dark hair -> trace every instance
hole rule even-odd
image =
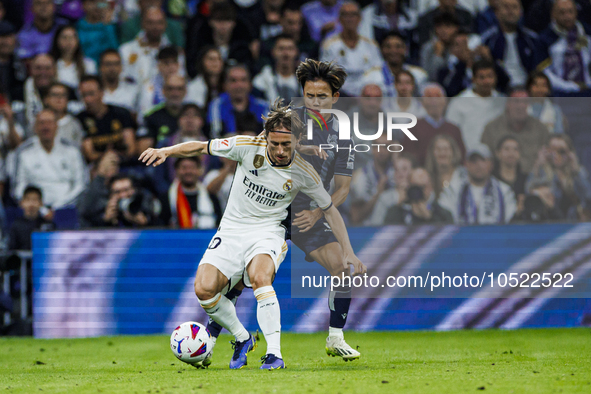
[[[391,38],[396,38],[400,39],[406,46],[407,38],[407,37],[399,31],[395,30],[393,30],[388,32],[383,36],[379,42],[380,46],[381,47],[386,41],[387,40]]]
[[[111,48],[104,51],[100,54],[99,61],[99,67],[102,62],[103,62],[105,56],[106,57],[108,55],[113,54],[119,57],[120,60],[121,58],[121,56],[119,52],[115,49],[113,49]]]
[[[296,141],[300,139],[304,132],[305,126],[295,111],[291,110],[290,106],[282,106],[283,100],[278,98],[271,107],[268,116],[261,116],[264,121],[265,137],[271,132],[275,131],[281,128],[284,128],[290,131],[296,137]]]
[[[191,157],[182,157],[177,159],[174,163],[174,167],[175,171],[179,167],[181,162],[186,160],[194,162],[197,166],[197,167],[201,167],[203,165],[199,156],[193,156]]]
[[[448,25],[456,26],[459,27],[459,22],[456,16],[455,15],[448,12],[444,12],[438,15],[436,15],[433,19],[433,26]]]
[[[285,33],[282,33],[278,35],[274,38],[273,48],[279,40],[289,40],[295,43],[297,48],[297,43],[295,39],[291,36]]]
[[[23,198],[28,194],[32,193],[36,193],[41,201],[43,200],[43,194],[40,188],[36,186],[32,185],[28,185],[24,190],[23,194]]]
[[[297,2],[289,0],[286,0],[283,4],[280,12],[282,16],[288,11],[293,12],[301,12],[300,7],[297,3]]]
[[[49,54],[53,57],[56,63],[62,57],[62,53],[59,47],[58,43],[59,37],[64,30],[68,29],[72,29],[76,33],[76,37],[78,34],[75,26],[71,25],[63,25],[58,28],[53,38],[52,48]],[[78,37],[78,44],[76,49],[74,53],[74,61],[76,65],[76,70],[79,80],[87,71],[85,68],[84,60],[84,56],[80,42]]]
[[[296,76],[303,90],[306,82],[321,80],[327,83],[329,86],[333,95],[339,91],[345,82],[347,75],[346,71],[340,66],[332,62],[323,62],[308,58],[299,65],[296,71]]]
[[[103,91],[102,90],[104,89],[103,84],[101,80],[98,76],[92,75],[84,75],[80,80],[79,85],[80,87],[83,83],[90,82],[95,82],[98,84],[99,90]]]
[[[511,135],[506,135],[501,138],[500,138],[495,147],[495,151],[496,151],[500,150],[502,146],[506,141],[511,140],[517,142],[518,146],[521,148],[519,141],[513,136]]]
[[[61,87],[67,91],[65,92],[69,95],[70,94],[70,90],[71,88],[63,83],[59,82],[56,81],[51,83],[48,88],[44,89],[43,88],[41,92],[40,90],[42,102],[43,101],[49,96],[49,92],[55,87]]]
[[[473,64],[472,71],[473,78],[476,77],[477,73],[482,70],[486,70],[491,69],[494,71],[496,76],[495,64],[493,62],[486,60],[478,60]]]
[[[161,49],[160,49],[157,55],[157,60],[159,61],[172,59],[178,62],[179,58],[179,53],[178,49],[174,46],[167,46]]]
[[[241,63],[237,63],[227,66],[224,70],[223,75],[223,79],[222,84],[224,84],[228,79],[230,73],[233,69],[238,68],[245,70],[247,72],[249,81],[252,81],[250,69],[245,64]]]
[[[108,183],[109,188],[109,192],[115,182],[127,179],[131,181],[133,188],[134,186],[135,188],[136,184],[134,177],[130,175],[126,174],[117,174],[110,179]]]
[[[396,73],[395,77],[395,81],[398,81],[399,77],[403,74],[409,76],[411,79],[414,85],[416,86],[416,80],[414,76],[410,71],[403,69]]]
[[[201,118],[205,119],[205,114],[204,110],[194,103],[187,103],[183,105],[179,115],[179,118],[183,116],[188,110],[193,109],[196,111]]]
[[[537,78],[543,78],[547,83],[550,90],[552,89],[552,86],[549,78],[544,72],[538,71],[532,71],[534,72],[530,73],[527,79],[526,86],[528,93],[535,82]]]
[[[229,2],[224,1],[219,3],[214,3],[211,8],[209,19],[212,20],[226,20],[235,21],[237,18],[237,12],[233,4]]]

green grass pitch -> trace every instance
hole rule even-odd
[[[197,370],[177,360],[171,352],[167,336],[106,337],[87,339],[45,340],[25,338],[0,338],[0,393],[241,393],[471,393],[591,393],[591,330],[587,328],[571,329],[545,329],[504,331],[496,330],[441,332],[400,332],[346,333],[347,341],[362,352],[361,360],[346,363],[339,359],[325,356],[324,347],[325,334],[282,334],[282,350],[288,369],[276,371],[259,371],[259,359],[264,354],[265,344],[261,339],[260,346],[249,357],[249,365],[242,370],[230,371],[227,366],[232,352],[227,335],[221,337],[215,349],[212,367],[206,370]]]

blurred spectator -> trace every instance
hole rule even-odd
[[[38,187],[32,186],[27,186],[24,191],[22,198],[19,203],[20,206],[23,211],[23,216],[16,219],[12,224],[9,231],[9,239],[8,246],[9,250],[31,250],[32,247],[31,236],[34,231],[51,231],[55,229],[55,224],[49,220],[46,220],[40,213],[43,203],[42,191]]]
[[[450,136],[457,144],[461,153],[461,160],[463,160],[465,153],[465,148],[460,129],[456,126],[446,121],[444,116],[447,105],[447,100],[443,89],[439,84],[427,84],[423,91],[422,106],[427,114],[424,117],[419,119],[415,127],[411,131],[417,137],[417,141],[407,141],[405,145],[405,152],[412,154],[415,158],[420,166],[424,166],[428,151],[428,148],[434,138],[438,135],[444,134]]]
[[[468,31],[471,31],[473,27],[473,18],[472,14],[460,5],[459,6],[457,0],[439,0],[439,6],[433,9],[420,17],[418,21],[418,42],[421,46],[431,39],[436,26],[435,22],[437,18],[446,15],[450,16],[457,21],[457,25]]]
[[[396,0],[377,0],[365,7],[362,12],[362,19],[359,31],[360,35],[379,42],[391,31],[398,31],[403,35],[409,37],[409,33],[417,27],[418,14],[415,9],[406,6],[404,2]]]
[[[436,136],[432,139],[428,149],[425,166],[430,175],[433,184],[436,197],[439,198],[444,190],[453,185],[453,188],[459,189],[466,177],[466,171],[462,164],[462,157],[460,149],[456,141],[448,135],[442,134]]]
[[[353,106],[349,111],[349,119],[354,119],[355,114],[357,114],[358,120],[358,131],[365,136],[370,136],[375,135],[380,126],[380,117],[382,118],[381,123],[383,128],[385,124],[384,111],[382,107],[382,92],[379,86],[374,84],[370,84],[363,87],[361,94],[361,99],[356,99],[357,105]],[[355,169],[360,169],[364,167],[368,161],[372,160],[372,151],[364,152],[356,152],[355,159]],[[353,131],[351,137],[355,144],[364,144],[368,142],[359,138]],[[393,132],[393,140],[401,141],[400,129]]]
[[[183,107],[183,103],[186,93],[186,82],[185,78],[179,75],[170,75],[164,84],[163,91],[165,101],[162,103],[153,107],[150,111],[145,114],[144,121],[144,126],[140,128],[137,134],[137,153],[139,154],[148,148],[153,147],[161,141],[176,132],[178,127],[178,121]]]
[[[505,70],[510,78],[510,84],[512,87],[525,85],[528,74],[535,70],[538,65],[545,59],[545,51],[536,34],[520,25],[523,11],[520,0],[499,0],[498,7],[496,15],[500,24],[493,26],[481,35],[482,43],[488,47],[494,61],[501,61]]]
[[[226,1],[212,3],[211,9],[209,18],[201,23],[194,25],[189,24],[187,31],[187,58],[189,75],[194,78],[197,73],[196,69],[199,62],[199,56],[204,48],[209,46],[213,46],[217,48],[225,61],[232,59],[240,63],[246,64],[250,70],[253,66],[254,53],[258,55],[260,45],[257,37],[253,37],[251,29],[247,22],[238,17],[237,12],[234,5]]]
[[[120,26],[119,36],[120,36],[121,43],[126,43],[134,39],[139,34],[142,29],[142,19],[147,10],[152,7],[162,9],[163,4],[163,0],[138,0],[140,12],[124,21]],[[184,47],[185,43],[182,24],[178,21],[167,17],[165,33],[172,45],[179,47]]]
[[[166,19],[162,10],[154,7],[149,7],[142,16],[142,24],[143,30],[139,33],[135,39],[120,46],[119,49],[123,63],[123,72],[125,77],[133,80],[140,85],[147,83],[158,73],[157,58],[160,49],[172,45],[165,33],[166,27]],[[184,55],[178,60],[184,66]]]
[[[110,24],[106,15],[108,5],[103,0],[83,0],[83,6],[85,17],[77,22],[76,27],[83,53],[97,63],[101,53],[108,49],[118,48],[118,42],[114,25]]]
[[[30,76],[25,83],[24,93],[25,115],[27,129],[27,136],[33,128],[37,114],[42,110],[43,106],[41,96],[56,79],[57,73],[55,62],[51,56],[44,54],[35,56],[31,63]]]
[[[439,199],[440,205],[451,212],[454,218],[454,222],[458,224],[498,224],[509,223],[516,211],[516,202],[514,194],[509,186],[492,176],[493,165],[492,156],[488,147],[483,144],[478,144],[468,150],[465,165],[467,172],[467,179],[458,187],[452,184],[443,191]]]
[[[281,27],[280,23],[281,11],[283,5],[286,0],[262,0],[255,2],[254,5],[245,11],[245,18],[251,23],[255,30],[256,37],[261,40],[265,40],[271,37],[275,36],[281,32]]]
[[[351,203],[350,216],[352,224],[357,225],[364,223],[369,225],[369,220],[376,204],[381,195],[388,189],[393,189],[395,185],[393,158],[394,154],[385,148],[389,143],[384,132],[374,143],[372,153],[372,159],[362,168],[354,172],[351,184],[350,193]]]
[[[454,38],[459,30],[459,24],[454,15],[443,13],[434,18],[433,22],[434,28],[434,36],[427,42],[422,45],[420,56],[420,65],[427,73],[431,81],[437,80],[439,70],[447,65],[451,55],[450,49]]]
[[[119,173],[120,168],[119,164],[120,160],[119,156],[114,150],[110,150],[104,153],[97,164],[94,176],[92,180],[84,192],[82,193],[78,203],[78,209],[80,221],[80,228],[107,226],[103,219],[103,215],[109,200],[110,191],[108,186],[111,179]]]
[[[215,204],[206,187],[200,180],[204,172],[200,157],[178,158],[175,163],[176,177],[169,189],[163,204],[163,208],[162,219],[165,224],[169,224],[174,227],[185,228],[213,229],[217,227],[221,213],[219,208],[219,204]]]
[[[537,32],[540,32],[547,28],[551,23],[552,17],[552,10],[555,0],[534,0],[525,16],[524,21],[525,26]],[[576,5],[578,12],[578,18],[585,24],[591,24],[591,3],[586,0],[576,0]]]
[[[135,130],[136,126],[129,111],[120,107],[109,105],[103,103],[103,87],[99,78],[92,76],[85,76],[80,83],[80,92],[87,109],[77,116],[84,127],[85,133],[82,149],[87,160],[93,162],[100,158],[105,151],[114,149],[127,159],[133,159],[135,154]]]
[[[303,61],[308,58],[318,58],[318,45],[310,36],[307,24],[305,23],[302,12],[296,4],[288,1],[283,4],[280,22],[281,26],[280,33],[263,41],[262,40],[259,64],[263,65],[272,64],[272,51],[275,45],[275,39],[280,35],[285,35],[290,37],[294,40],[299,51],[299,59]]]
[[[172,46],[162,48],[158,51],[157,60],[157,66],[158,72],[148,81],[144,83],[140,93],[140,110],[139,114],[140,122],[152,108],[165,102],[164,86],[166,80],[172,76],[179,75],[180,67],[178,50]]]
[[[419,99],[412,96],[416,89],[416,82],[412,73],[406,70],[400,70],[395,76],[395,86],[397,94],[396,98],[389,101],[389,106],[388,110],[394,112],[404,112],[414,114],[417,118],[421,118],[427,115]]]
[[[217,138],[223,134],[230,133],[238,133],[248,131],[255,132],[257,135],[263,128],[261,116],[267,114],[268,110],[268,103],[251,95],[252,86],[250,80],[250,74],[245,65],[236,65],[230,67],[225,71],[224,78],[224,84],[225,92],[210,103],[207,116],[207,122],[209,126],[210,134],[209,138]]]
[[[99,64],[100,78],[104,88],[103,102],[107,104],[122,107],[126,109],[132,113],[134,117],[139,113],[139,102],[140,96],[139,85],[129,78],[122,78],[122,72],[123,70],[121,57],[118,51],[114,49],[108,49],[101,55]]]
[[[339,15],[339,20],[343,30],[338,34],[324,40],[321,46],[320,57],[320,61],[332,61],[344,67],[347,71],[348,76],[346,81],[342,88],[342,93],[355,97],[359,96],[364,85],[362,79],[364,72],[373,67],[379,67],[382,62],[380,51],[376,43],[366,37],[359,35],[357,31],[361,20],[359,7],[356,3],[350,2],[345,2],[342,6]]]
[[[583,210],[591,200],[591,184],[589,183],[587,171],[580,165],[571,140],[564,134],[555,134],[550,137],[546,146],[540,150],[538,157],[528,178],[528,187],[539,180],[544,180],[550,182],[552,191],[558,207],[564,216],[570,219],[577,219]]]
[[[497,142],[495,152],[495,164],[493,174],[496,178],[510,186],[515,194],[518,205],[518,211],[522,210],[526,192],[525,187],[528,173],[524,173],[521,169],[520,159],[521,157],[521,146],[518,140],[513,135],[505,135]]]
[[[4,95],[6,100],[10,101],[15,100],[22,100],[24,82],[27,76],[26,68],[21,61],[15,54],[17,44],[16,31],[14,27],[10,22],[4,21],[0,21],[0,92]]]
[[[234,177],[237,162],[226,158],[221,158],[222,166],[220,169],[212,169],[204,177],[203,183],[207,188],[209,194],[217,197],[221,212],[224,212],[227,204],[230,191]]]
[[[203,49],[202,56],[199,56],[199,63],[197,69],[197,76],[189,82],[187,89],[187,96],[186,101],[194,103],[200,107],[206,108],[213,99],[218,97],[222,90],[222,76],[224,68],[224,62],[220,52],[217,48],[210,46]]]
[[[89,216],[89,212],[82,211],[84,216],[92,226],[99,227],[104,227],[108,226],[117,227],[144,227],[157,224],[161,209],[160,204],[145,190],[134,184],[134,180],[130,176],[124,175],[115,175],[109,181],[106,189],[109,191],[107,203],[104,206],[104,192],[92,193],[86,193],[84,197],[87,200],[83,202],[83,206],[92,208],[93,216]],[[94,186],[98,189],[105,186],[99,182],[105,179],[99,179]],[[97,211],[99,206],[104,209]]]
[[[498,25],[498,21],[496,15],[496,11],[498,7],[499,0],[488,0],[488,6],[477,14],[475,21],[474,29],[475,33],[481,35],[490,28],[495,25]]]
[[[549,135],[547,128],[538,120],[528,114],[529,101],[526,90],[514,90],[509,99],[506,100],[504,113],[486,125],[480,141],[484,143],[492,150],[495,150],[500,139],[509,134],[519,141],[521,157],[520,163],[523,171],[530,172],[536,159],[538,152],[543,146]]]
[[[547,128],[550,133],[555,133],[559,134],[565,132],[568,125],[567,119],[564,115],[562,110],[559,105],[553,103],[550,97],[551,91],[551,87],[550,80],[547,75],[541,72],[534,72],[528,77],[527,88],[528,94],[530,98],[530,105],[528,109],[529,114],[542,122]]]
[[[344,1],[342,0],[316,0],[305,3],[301,8],[303,16],[308,26],[312,39],[319,43],[330,33],[337,33],[341,31],[341,28],[338,21],[339,19],[339,13]]]
[[[425,224],[434,224],[438,223],[445,224],[449,224],[453,223],[453,218],[450,212],[440,206],[436,199],[431,179],[429,174],[423,167],[412,170],[409,180],[409,187],[407,191],[407,199],[402,203],[394,206],[388,210],[384,220],[384,224],[402,224],[406,225]]]
[[[0,106],[0,157],[6,157],[7,153],[20,145],[24,137],[24,129],[15,121],[15,117],[10,104],[5,101]]]
[[[20,59],[30,59],[40,54],[48,53],[51,49],[52,42],[56,31],[59,26],[67,23],[65,20],[55,17],[55,6],[53,0],[32,0],[32,5],[33,21],[26,24],[18,34],[18,41],[17,54]]]
[[[471,15],[475,15],[481,11],[485,10],[487,7],[487,0],[457,0],[457,4],[471,13]],[[417,6],[418,12],[422,15],[431,10],[436,8],[440,4],[440,0],[417,0]]]
[[[293,98],[302,96],[301,88],[295,74],[298,57],[298,50],[295,41],[289,36],[285,35],[281,35],[275,38],[275,45],[273,49],[272,54],[274,61],[274,66],[268,65],[264,66],[259,74],[254,77],[252,86],[265,94],[265,99],[269,102],[273,102],[279,97],[284,100],[285,105],[290,103]]]
[[[73,26],[65,25],[58,28],[54,37],[52,49],[50,54],[54,58],[57,68],[57,80],[74,89],[78,88],[79,82],[81,77],[88,74],[96,74],[97,70],[95,62],[88,58],[84,57],[76,29]]]
[[[368,220],[364,222],[366,225],[377,226],[383,225],[387,212],[394,206],[406,200],[407,196],[407,190],[409,186],[409,180],[411,172],[414,167],[414,163],[412,157],[402,152],[394,155],[394,183],[393,187],[387,188],[379,195]]]
[[[380,44],[381,52],[384,60],[383,64],[379,67],[368,70],[363,77],[363,85],[370,84],[377,84],[382,90],[384,97],[396,97],[395,79],[394,75],[403,70],[409,71],[414,77],[418,90],[422,89],[422,86],[428,81],[428,74],[421,68],[405,63],[407,54],[407,46],[402,35],[396,32],[391,32],[384,36]]]
[[[549,57],[541,66],[551,81],[552,88],[556,94],[574,93],[585,91],[591,88],[591,77],[589,69],[591,65],[591,27],[584,25],[577,20],[577,9],[573,0],[556,0],[552,9],[552,23],[540,35],[541,41],[548,53]]]
[[[556,200],[552,190],[552,185],[549,180],[539,179],[529,184],[529,194],[524,198],[523,207],[513,219],[514,222],[542,222],[563,220],[565,217],[556,204]]]
[[[495,67],[492,62],[484,61],[477,61],[472,68],[472,87],[465,90],[457,97],[451,100],[447,112],[446,117],[448,121],[458,126],[462,133],[462,139],[467,149],[470,149],[480,142],[482,134],[487,123],[502,114],[504,106],[505,100],[495,89],[496,85],[496,78]]]
[[[45,107],[49,109],[55,113],[58,127],[57,138],[66,140],[69,143],[77,147],[81,147],[82,141],[84,134],[80,121],[69,113],[67,108],[68,102],[69,91],[68,87],[61,83],[55,82],[49,87],[43,100]]]
[[[23,196],[24,191],[28,185],[35,185],[42,190],[44,197],[44,203],[54,209],[72,205],[84,189],[87,178],[85,164],[79,149],[65,141],[56,138],[58,127],[57,118],[54,112],[50,110],[42,110],[37,116],[35,126],[36,137],[31,138],[21,146],[17,153],[15,186],[13,191],[15,199],[20,200]]]

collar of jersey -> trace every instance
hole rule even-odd
[[[292,158],[288,165],[277,165],[272,162],[268,155],[268,150],[265,150],[265,157],[268,163],[273,167],[282,169],[283,168],[290,168],[292,164],[295,159],[295,152],[292,156]]]

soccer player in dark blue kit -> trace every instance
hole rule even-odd
[[[291,213],[283,223],[289,222],[292,217],[291,242],[305,252],[307,261],[316,261],[326,269],[331,276],[351,276],[351,268],[344,265],[345,257],[342,249],[332,232],[319,207],[315,206],[312,200],[300,193],[294,200],[291,206]],[[345,201],[349,192],[355,157],[352,140],[338,140],[338,121],[330,114],[323,114],[325,122],[321,122],[322,127],[313,122],[313,139],[300,142],[304,146],[323,146],[321,155],[302,155],[316,170],[323,182],[325,189],[328,190],[333,179],[335,188],[331,198],[334,205],[339,206]],[[299,65],[296,71],[296,75],[304,93],[304,107],[294,109],[306,125],[310,114],[318,113],[322,109],[331,109],[340,96],[339,90],[345,82],[346,72],[336,64],[308,59]],[[329,333],[325,348],[328,355],[341,357],[346,361],[358,359],[361,354],[345,342],[343,332],[351,301],[351,287],[342,287],[330,291],[328,303],[330,311]],[[213,337],[217,338],[222,328],[210,320],[208,327]],[[235,303],[241,292],[238,285],[225,296]],[[362,274],[366,272],[366,268],[361,262],[353,268],[353,274]],[[329,144],[332,148],[326,149]]]

